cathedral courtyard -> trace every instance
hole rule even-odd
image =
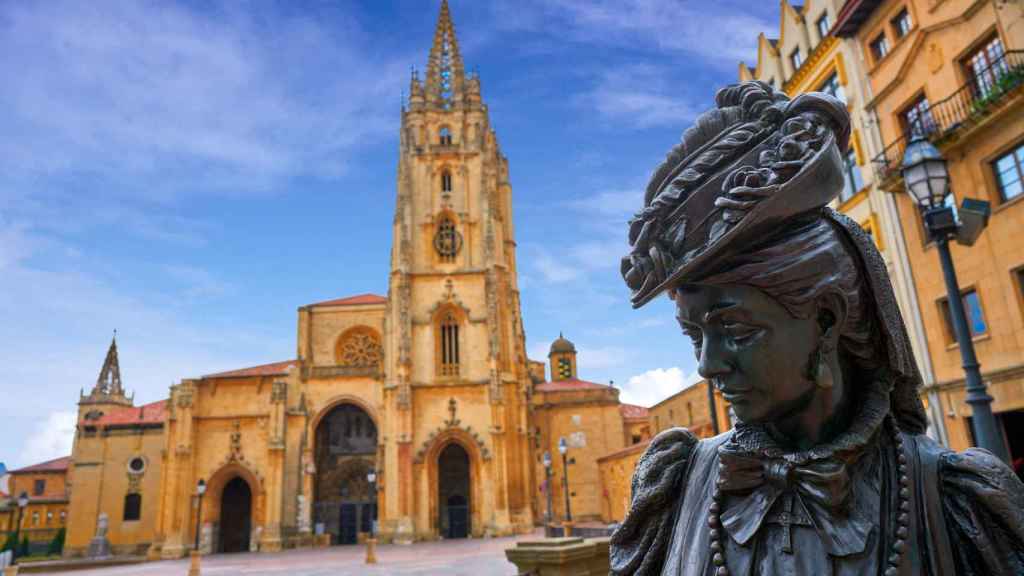
[[[416,543],[412,545],[379,545],[377,549],[378,564],[365,565],[365,547],[360,545],[338,546],[325,549],[295,550],[266,554],[221,554],[205,557],[202,561],[202,574],[211,576],[228,575],[267,576],[287,574],[291,576],[335,576],[368,575],[422,576],[442,574],[454,576],[511,576],[517,574],[515,566],[506,560],[504,550],[523,537],[504,537],[504,538],[470,539]],[[188,559],[76,571],[79,576],[182,576],[188,572]]]

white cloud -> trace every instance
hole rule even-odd
[[[728,67],[755,52],[757,35],[762,31],[774,29],[775,24],[750,15],[748,0],[733,2],[718,0],[714,2],[667,0],[537,0],[530,9],[522,9],[523,0],[508,0],[496,3],[495,12],[506,16],[497,25],[507,29],[543,30],[554,38],[599,45],[609,45],[637,50],[653,50],[697,57]]]
[[[59,1],[50,3],[7,3],[0,10],[4,33],[0,35],[0,71],[17,80],[1,84],[0,105],[5,111],[0,126],[9,137],[0,142],[0,167],[10,176],[28,180],[37,175],[72,174],[109,181],[132,189],[130,193],[152,198],[210,189],[240,193],[266,190],[292,175],[336,176],[355,147],[394,133],[394,97],[406,73],[406,58],[383,59],[367,48],[356,23],[341,13],[331,27],[311,17],[263,13],[256,4],[239,9],[193,11],[167,3],[122,2],[95,4]]]
[[[25,437],[25,443],[20,458],[21,466],[34,464],[70,455],[75,431],[77,413],[73,411],[54,411],[43,421],[38,422],[30,434]]]
[[[670,82],[670,68],[650,65],[634,65],[617,67],[603,71],[595,85],[576,99],[578,105],[593,109],[606,120],[613,121],[618,125],[626,124],[639,129],[662,125],[681,127],[696,116],[701,110],[690,103],[685,91]]]
[[[622,402],[647,406],[651,406],[680,391],[700,381],[699,374],[685,375],[680,367],[672,367],[667,369],[658,368],[630,377],[627,383],[621,387],[620,398]]]

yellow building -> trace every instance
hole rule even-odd
[[[545,479],[539,456],[563,435],[571,440],[570,492],[581,518],[601,518],[598,456],[650,437],[645,408],[620,404],[616,388],[576,380],[575,348],[552,347],[552,382],[545,382],[544,364],[527,359],[518,285],[509,166],[492,128],[477,76],[465,72],[447,3],[443,1],[424,79],[413,74],[400,128],[396,205],[387,296],[363,294],[298,307],[295,358],[180,381],[164,401],[137,407],[124,391],[119,374],[116,344],[112,344],[95,388],[80,398],[78,427],[73,452],[67,554],[85,555],[103,514],[114,553],[148,552],[151,558],[180,558],[197,544],[202,552],[269,551],[310,544],[321,533],[336,544],[353,543],[374,527],[385,542],[507,535],[529,531],[543,519],[546,503],[538,495]],[[196,493],[200,480],[206,484],[201,500]]]
[[[82,395],[79,401],[77,430],[73,445],[69,486],[68,527],[64,551],[67,556],[85,556],[97,530],[100,514],[106,514],[107,536],[115,554],[144,555],[155,540],[157,512],[159,506],[162,453],[165,447],[164,424],[166,416],[166,400],[135,407],[122,386],[116,341],[112,341],[95,385],[88,395]]]
[[[27,496],[29,504],[20,512],[21,518],[19,538],[28,538],[32,552],[44,552],[62,528],[66,527],[68,508],[68,477],[70,457],[64,457],[10,471],[9,484],[10,495],[0,506],[0,526],[5,542],[8,533],[15,531],[19,515],[18,500],[21,495]]]
[[[867,1],[850,0],[836,22],[836,33],[863,55],[872,97],[863,104],[868,116],[879,128],[884,145],[872,161],[877,182],[896,199],[927,340],[927,352],[934,370],[934,380],[929,382],[927,399],[943,417],[950,447],[959,451],[973,444],[969,421],[971,409],[964,401],[964,374],[948,316],[945,285],[935,246],[926,236],[919,210],[904,190],[899,168],[911,126],[921,129],[949,161],[952,194],[957,204],[966,197],[990,201],[993,212],[987,227],[973,246],[950,245],[981,370],[1015,459],[1024,457],[1024,243],[1020,242],[1024,223],[1024,46],[1024,6],[1019,2],[994,2],[986,0],[901,0]]]
[[[534,386],[532,423],[534,427],[533,456],[537,487],[535,507],[546,516],[549,496],[551,503],[551,522],[558,523],[567,519],[567,506],[575,522],[600,521],[603,517],[603,486],[598,467],[598,458],[627,446],[644,442],[650,437],[646,408],[619,402],[619,389],[612,386],[581,380],[577,373],[577,352],[572,342],[560,336],[551,346],[549,356],[551,380]],[[545,452],[551,459],[550,471],[543,465]],[[560,453],[559,445],[563,440],[566,447],[565,459]]]
[[[777,39],[770,39],[763,32],[758,38],[757,66],[751,68],[741,62],[739,69],[739,80],[757,79],[768,83],[792,97],[798,94],[813,91],[829,93],[846,103],[851,117],[851,143],[845,159],[844,187],[832,207],[852,218],[871,234],[885,261],[898,303],[905,320],[915,356],[925,382],[932,382],[934,378],[927,350],[925,334],[911,272],[906,243],[895,199],[880,188],[869,161],[882,150],[875,123],[862,112],[871,95],[866,69],[857,46],[836,36],[833,26],[840,14],[845,0],[808,0],[799,6],[780,0],[780,18]],[[928,417],[939,424],[933,431],[935,438],[944,439],[941,414],[932,411]]]
[[[699,438],[709,438],[732,428],[732,418],[729,406],[719,392],[711,390],[707,380],[701,379],[645,410],[648,430],[654,435],[671,428],[682,427],[687,429]],[[632,476],[637,462],[650,443],[649,438],[601,456],[596,461],[601,487],[601,520],[606,523],[621,522],[629,508]],[[715,410],[709,409],[713,401]]]

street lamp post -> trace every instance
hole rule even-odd
[[[1004,461],[1008,461],[1008,450],[991,409],[993,398],[988,394],[986,385],[982,379],[966,317],[949,245],[951,237],[963,245],[972,246],[986,225],[990,211],[988,202],[965,198],[958,215],[946,202],[950,192],[950,180],[947,163],[936,148],[919,132],[915,132],[905,152],[901,168],[906,189],[915,200],[923,214],[925,225],[938,250],[945,280],[950,315],[959,348],[966,381],[966,401],[972,407],[972,426],[978,446],[987,449]]]
[[[365,564],[376,564],[377,562],[375,551],[376,542],[376,518],[371,518],[371,530],[366,542],[366,549]],[[374,504],[376,504],[376,483],[377,477],[376,470],[371,468],[367,474],[367,477],[371,498]]]
[[[564,536],[571,536],[572,520],[568,476],[568,462],[567,455],[568,447],[565,438],[561,437],[558,444],[558,449],[562,457],[563,463],[563,489],[565,498],[566,516],[563,526]]]
[[[543,464],[545,468],[545,489],[547,502],[546,521],[546,525],[551,525],[553,521],[552,510],[553,489],[551,480],[552,478],[552,459],[550,451],[545,451],[543,455]]]
[[[197,484],[196,488],[197,500],[197,508],[194,541],[194,545],[191,554],[191,562],[189,572],[189,576],[200,576],[200,549],[199,551],[201,525],[202,501],[207,487],[204,480],[200,479]]]
[[[17,564],[18,553],[20,546],[20,527],[22,522],[24,510],[27,506],[29,502],[29,496],[24,490],[19,496],[17,500],[18,512],[18,516],[15,528],[15,545],[12,551],[12,565]]]

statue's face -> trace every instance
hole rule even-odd
[[[813,317],[805,319],[794,318],[782,305],[757,288],[739,285],[720,286],[690,284],[679,287],[676,292],[677,318],[684,333],[692,339],[699,363],[698,370],[702,377],[709,379],[732,406],[737,417],[747,423],[772,422],[806,406],[813,396],[815,384],[808,376],[808,360],[820,340],[821,329]]]

